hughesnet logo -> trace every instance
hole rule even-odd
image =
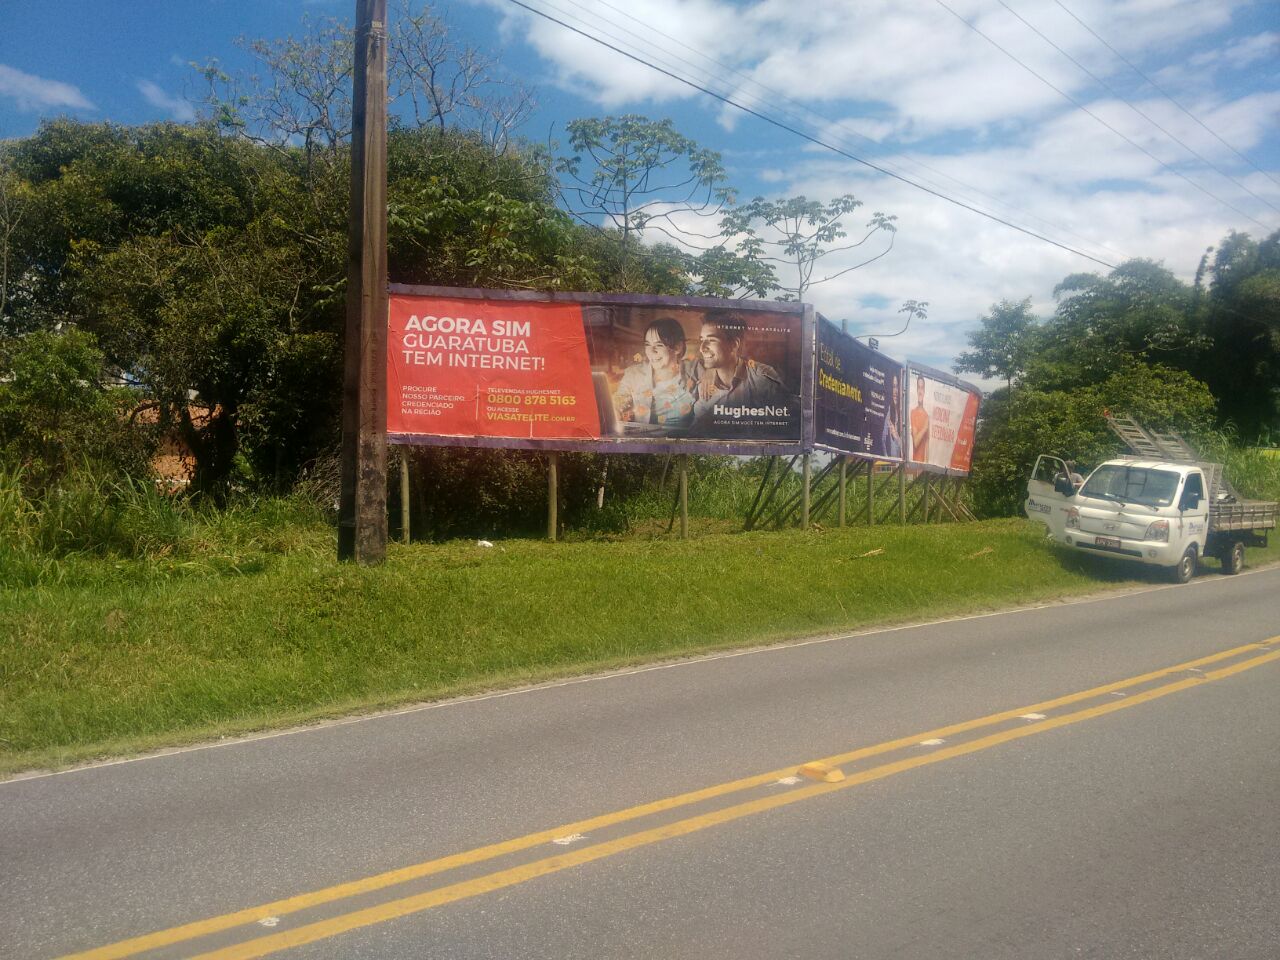
[[[769,405],[756,407],[742,406],[728,406],[720,404],[713,404],[713,415],[719,417],[728,417],[734,419],[765,417],[789,417],[789,407],[785,405]]]

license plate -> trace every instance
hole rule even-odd
[[[1119,549],[1121,545],[1120,539],[1111,537],[1097,536],[1095,540],[1096,546],[1106,548],[1115,549]]]

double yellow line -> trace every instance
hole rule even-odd
[[[840,782],[813,784],[754,799],[477,877],[202,953],[194,960],[248,960],[500,889],[634,849],[995,746],[1122,710],[1280,659],[1280,650],[1269,649],[1278,636],[1106,685],[825,758],[827,764],[837,766],[1018,719],[1154,683],[1180,673],[1194,674],[1079,710],[1050,717],[852,773]],[[536,847],[562,837],[594,831],[772,783],[795,773],[795,765],[647,803],[460,853],[73,954],[61,960],[117,960],[270,918],[275,918]],[[1208,672],[1200,669],[1229,659],[1236,661]]]

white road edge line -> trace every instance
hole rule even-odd
[[[162,749],[133,757],[87,763],[61,770],[20,774],[0,782],[0,790],[10,784],[67,775],[145,761],[156,760],[193,752],[237,746],[340,726],[401,716],[429,710],[460,706],[588,683],[616,679],[661,670],[687,667],[739,657],[898,632],[906,630],[986,619],[1053,608],[1105,602],[1171,589],[1185,590],[1210,584],[1230,584],[1246,576],[1280,572],[1280,564],[1272,564],[1261,568],[1245,570],[1236,575],[1194,580],[1186,584],[1164,584],[1140,587],[1066,601],[1053,601],[977,614],[874,628],[850,633],[771,643],[747,648],[681,658],[659,663],[518,687],[485,694],[452,698],[350,717],[319,721],[285,729],[181,747]]]

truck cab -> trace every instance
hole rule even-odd
[[[1165,568],[1176,582],[1187,582],[1194,574],[1198,559],[1205,554],[1209,536],[1209,496],[1205,475],[1199,464],[1128,458],[1106,461],[1082,480],[1064,459],[1043,455],[1038,458],[1028,486],[1024,508],[1028,518],[1043,524],[1055,540],[1076,551],[1125,559]]]

